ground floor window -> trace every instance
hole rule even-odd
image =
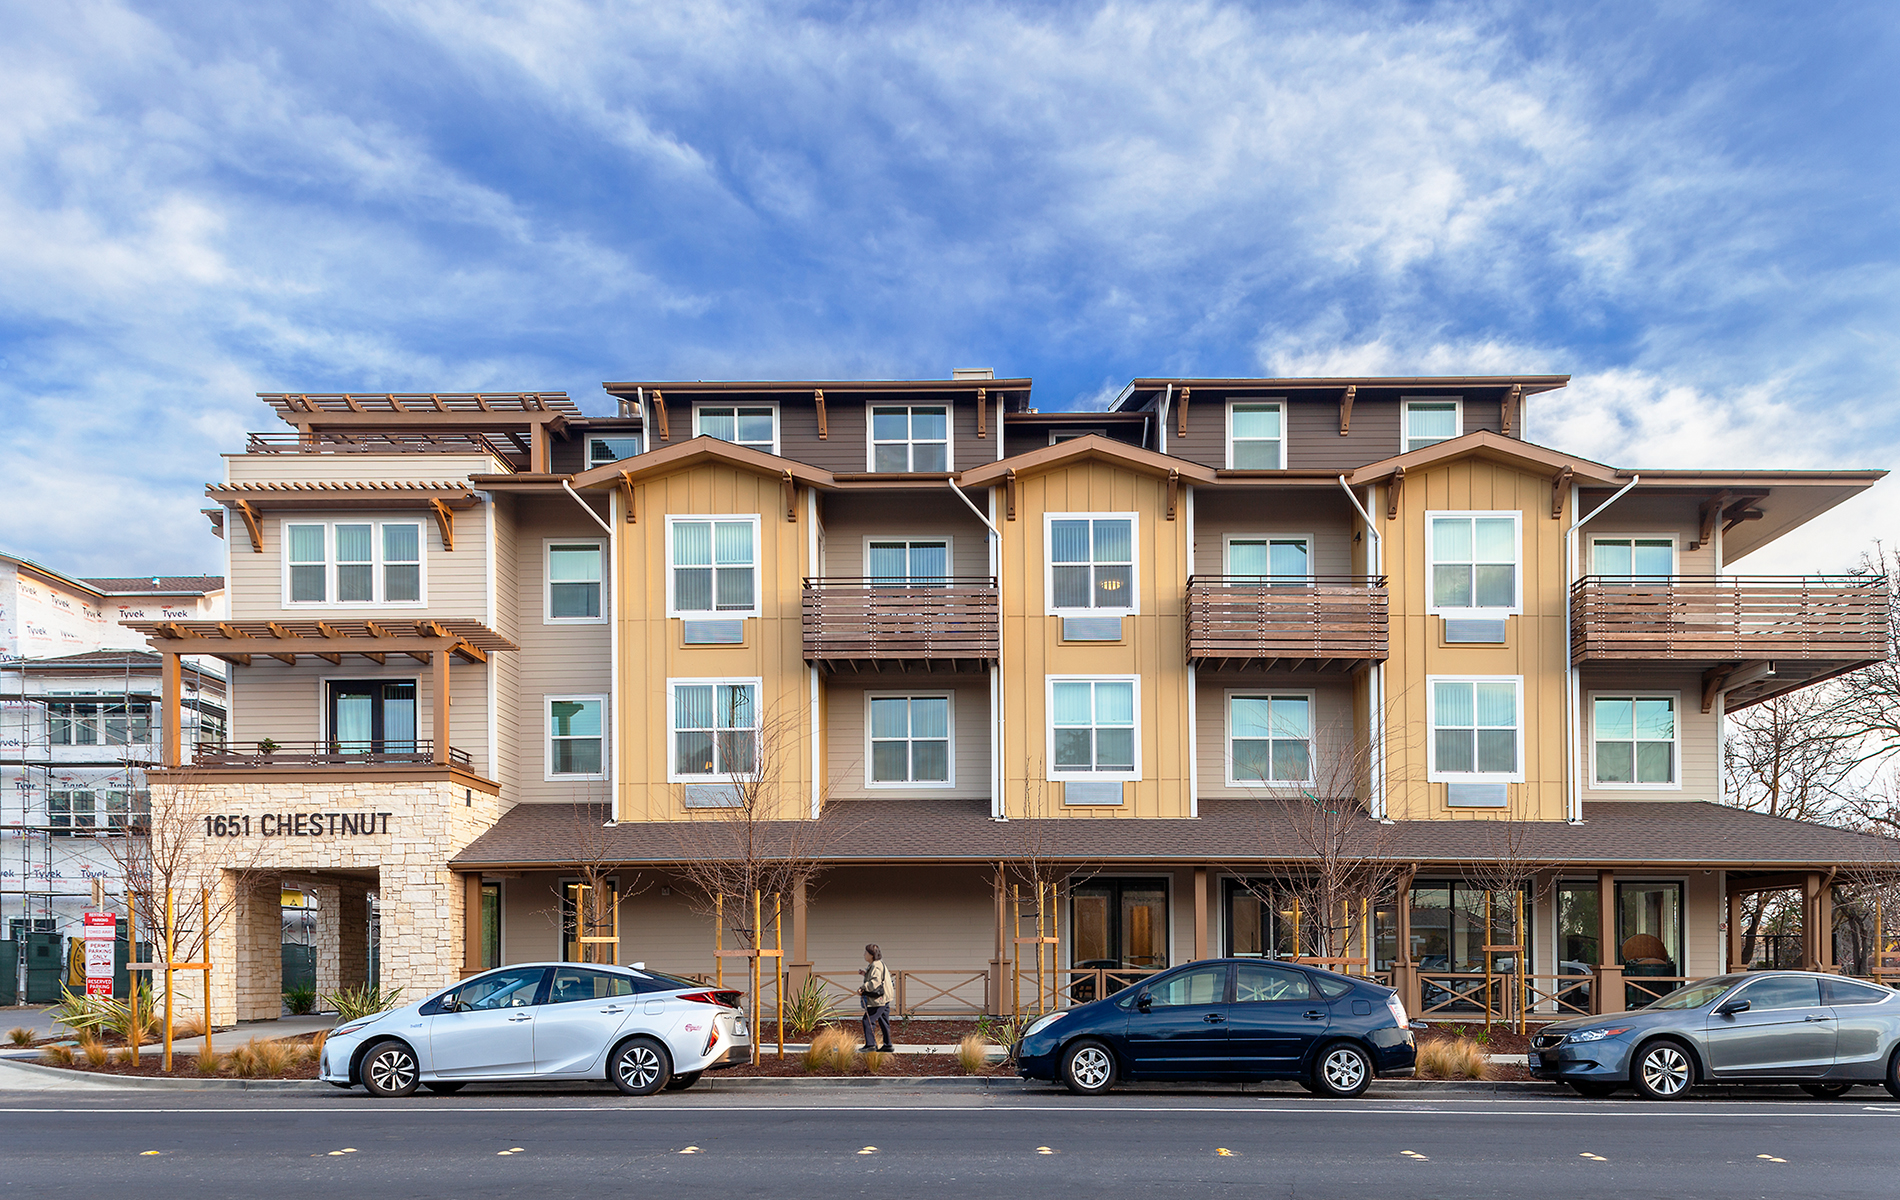
[[[1683,885],[1679,882],[1617,881],[1615,903],[1614,962],[1621,965],[1626,982],[1625,1008],[1637,1008],[1677,987],[1673,980],[1687,973],[1683,952]],[[1599,886],[1593,881],[1562,882],[1557,890],[1558,973],[1588,976],[1602,960]]]
[[[612,963],[617,961],[618,924],[617,913],[619,892],[617,879],[608,879],[595,886],[577,880],[564,882],[562,890],[563,961]]]
[[[1487,892],[1482,886],[1461,880],[1445,881],[1420,881],[1414,885],[1411,895],[1410,929],[1412,958],[1423,972],[1483,973],[1486,968],[1484,946],[1521,946],[1529,959],[1532,933],[1532,905],[1528,893],[1515,899],[1510,891]],[[1510,952],[1492,954],[1493,971],[1515,970],[1518,954]],[[1522,902],[1523,923],[1522,942],[1518,941],[1518,899]]]
[[[501,962],[501,883],[483,883],[481,891],[481,949],[483,970],[498,967]]]
[[[1095,879],[1071,889],[1071,964],[1078,968],[1162,969],[1169,965],[1168,942],[1169,903],[1165,879]]]

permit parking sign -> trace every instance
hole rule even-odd
[[[117,919],[115,913],[86,912],[83,917],[85,954],[86,992],[88,996],[111,996],[113,991],[113,974]]]

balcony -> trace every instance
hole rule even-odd
[[[1571,587],[1572,664],[1656,661],[1698,666],[1705,668],[1705,711],[1716,690],[1731,693],[1730,708],[1763,699],[1816,680],[1883,660],[1888,650],[1889,597],[1885,580],[1877,577],[1670,577],[1648,578],[1585,576]]]
[[[1187,655],[1189,662],[1208,667],[1250,667],[1315,670],[1349,670],[1360,665],[1384,661],[1388,655],[1388,600],[1384,576],[1312,576],[1268,580],[1257,576],[1196,576],[1189,578],[1187,589]]]
[[[875,579],[830,577],[803,581],[803,644],[805,660],[828,672],[980,672],[998,658],[1000,636],[998,587],[994,577],[948,577],[927,582],[895,583]]]
[[[277,743],[267,739],[256,743],[197,743],[191,766],[205,769],[266,768],[359,770],[365,768],[448,765],[468,770],[473,768],[468,752],[449,746],[445,764],[438,764],[431,740],[390,741],[379,743],[312,742]]]

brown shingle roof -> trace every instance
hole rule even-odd
[[[1091,862],[1185,860],[1233,864],[1305,858],[1285,801],[1201,801],[1199,819],[1064,818],[1036,821],[992,821],[983,801],[843,801],[830,804],[822,824],[823,859],[836,862],[981,861],[1022,857],[1032,849],[1042,857]],[[1892,860],[1886,841],[1853,832],[1701,802],[1586,802],[1583,824],[1537,823],[1526,828],[1521,856],[1554,865],[1797,868]],[[605,806],[584,806],[580,818],[568,804],[521,804],[454,859],[456,867],[524,867],[571,862],[576,820],[605,821]],[[1470,821],[1399,822],[1384,829],[1365,821],[1366,839],[1385,837],[1385,853],[1402,862],[1462,864],[1495,856],[1500,840],[1496,822]],[[682,831],[682,823],[623,823],[605,831],[608,858],[627,863],[668,863],[702,856],[711,839]]]
[[[218,576],[144,576],[131,577],[88,578],[82,581],[97,591],[110,595],[125,594],[186,594],[199,595],[224,590],[225,578]]]

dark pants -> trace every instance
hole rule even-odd
[[[864,1045],[875,1048],[890,1044],[890,1015],[889,1004],[866,1008],[862,1020]],[[881,1030],[882,1038],[874,1037],[874,1033]]]

